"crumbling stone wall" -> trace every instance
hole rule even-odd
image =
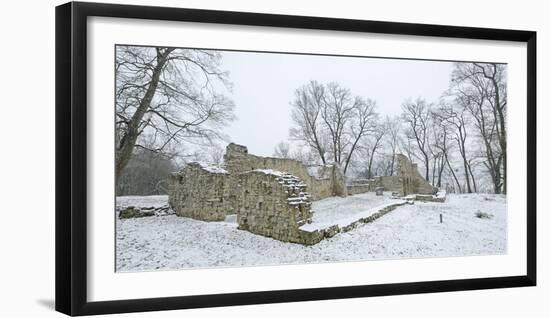
[[[238,212],[237,214],[238,228],[286,242],[291,242],[305,244],[315,244],[323,238],[317,233],[311,233],[300,230],[299,227],[310,222],[312,214],[311,209],[310,195],[306,191],[307,185],[294,175],[270,169],[257,169],[238,175],[239,181],[237,191]]]
[[[169,191],[169,204],[177,215],[205,221],[220,221],[225,219],[226,215],[236,213],[239,229],[284,241],[305,244],[316,244],[325,237],[324,232],[309,232],[298,229],[303,225],[311,221],[311,200],[337,195],[347,195],[344,179],[337,166],[321,166],[316,168],[315,176],[310,175],[307,169],[301,162],[294,160],[262,157],[249,155],[246,147],[230,143],[225,154],[225,169],[219,168],[197,163],[189,163],[180,171],[171,176]],[[313,189],[315,194],[309,194],[308,189]]]
[[[347,191],[349,195],[359,194],[369,192],[373,192],[378,186],[378,185],[375,179],[356,179],[349,182],[351,183],[347,185]]]
[[[417,164],[413,163],[405,156],[401,154],[398,154],[399,170],[400,176],[402,177],[403,189],[403,195],[407,195],[412,193],[421,194],[433,194],[437,193],[437,188],[433,187],[427,180],[422,177],[418,171]]]
[[[233,202],[226,200],[229,198],[230,190],[233,185],[232,181],[227,171],[223,169],[204,165],[199,163],[188,163],[186,167],[179,172],[172,174],[169,187],[169,203],[176,215],[206,221],[221,221],[225,219],[226,214],[230,213],[233,209]]]
[[[399,153],[397,156],[399,168],[397,176],[388,176],[376,177],[376,181],[379,186],[383,187],[385,191],[397,192],[402,196],[410,194],[427,194],[431,195],[437,193],[437,188],[432,186],[429,182],[422,177],[418,171],[417,164],[413,163],[405,156]]]
[[[306,231],[299,228],[304,225],[311,222],[311,201],[331,196],[372,191],[381,186],[387,191],[397,192],[401,195],[416,194],[432,195],[438,190],[433,187],[418,173],[417,166],[402,155],[398,155],[399,175],[352,182],[347,189],[344,179],[337,166],[320,166],[311,174],[301,162],[294,160],[254,156],[249,154],[245,146],[229,144],[225,156],[225,169],[210,166],[199,163],[189,163],[179,172],[171,175],[169,191],[169,204],[177,215],[205,221],[223,221],[227,214],[237,213],[238,228],[286,242],[306,244],[316,244],[324,238],[336,234],[339,230],[333,227],[319,231]]]
[[[375,177],[376,181],[376,184],[384,188],[384,191],[398,192],[400,195],[404,195],[403,186],[403,179],[401,176],[397,175],[395,176],[381,176]]]
[[[271,169],[288,173],[300,178],[307,186],[312,196],[312,200],[318,200],[332,196],[347,196],[347,189],[345,185],[344,178],[339,169],[336,165],[319,166],[316,176],[311,176],[304,164],[298,160],[257,156],[249,154],[246,146],[231,143],[226,148],[226,152],[224,156],[225,168],[230,174],[234,175],[258,169]]]

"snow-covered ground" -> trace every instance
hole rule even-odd
[[[374,214],[387,206],[404,202],[404,200],[391,199],[391,192],[385,192],[383,196],[378,196],[373,192],[369,192],[346,197],[332,197],[317,201],[312,203],[312,223],[301,226],[301,230],[312,231],[330,227],[332,225],[337,225],[341,227],[347,226],[361,218],[365,218]]]
[[[237,229],[234,218],[224,222],[204,222],[172,215],[117,220],[116,261],[117,271],[133,271],[226,266],[248,266],[350,261],[377,259],[433,257],[502,254],[506,253],[507,238],[506,197],[501,195],[472,194],[466,195],[447,195],[446,203],[417,202],[413,205],[403,205],[371,223],[365,224],[349,232],[339,234],[312,246],[286,243]],[[368,198],[355,195],[341,200],[332,197],[333,215],[351,213],[349,207],[355,206],[359,212],[364,199],[365,209],[384,202],[375,203]],[[135,197],[118,198],[127,205],[132,205],[132,198],[140,200],[161,200]],[[476,212],[483,212],[493,215],[489,219],[476,217]],[[370,198],[376,200],[385,200],[389,198],[386,194],[383,198]],[[444,223],[440,223],[440,213]]]

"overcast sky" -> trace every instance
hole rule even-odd
[[[451,62],[426,61],[305,55],[240,52],[223,52],[223,64],[221,68],[230,72],[229,77],[233,85],[232,97],[236,106],[235,110],[237,118],[225,131],[230,137],[231,141],[248,146],[250,153],[266,156],[272,156],[275,144],[283,140],[288,140],[291,123],[290,113],[291,109],[290,103],[296,89],[311,80],[316,80],[322,83],[334,81],[351,90],[352,94],[375,100],[378,106],[378,112],[383,116],[400,114],[401,104],[408,98],[422,97],[431,102],[436,102],[444,91],[448,88],[452,66]]]

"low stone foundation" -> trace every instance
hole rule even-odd
[[[344,233],[352,230],[363,224],[372,222],[377,219],[394,210],[398,207],[407,204],[414,204],[413,201],[407,200],[401,200],[394,203],[388,204],[382,207],[376,212],[364,217],[358,217],[355,221],[345,224],[336,224],[320,229],[316,229],[312,226],[305,225],[300,228],[305,233],[301,235],[306,236],[305,232],[306,233],[311,243],[309,244],[315,244],[326,238],[332,237],[339,233]]]
[[[429,195],[419,194],[414,195],[413,194],[414,198],[413,200],[427,202],[436,202],[441,203],[445,202],[446,198],[446,192],[444,191],[439,191],[439,192],[433,195]]]

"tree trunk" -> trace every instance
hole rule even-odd
[[[372,178],[372,165],[373,159],[373,155],[372,153],[369,159],[368,170],[368,174],[367,178],[370,179]]]
[[[423,153],[425,160],[425,178],[429,183],[429,158],[427,154],[423,152]]]
[[[442,156],[440,160],[439,174],[438,176],[437,187],[440,188],[441,188],[442,175],[445,167],[445,162],[443,156]]]
[[[469,161],[468,166],[469,172],[470,174],[473,187],[473,191],[477,193],[477,185],[476,183],[474,174],[472,170],[470,162]]]
[[[471,185],[470,180],[470,173],[468,169],[468,165],[466,160],[464,158],[463,161],[464,172],[466,183],[467,189],[467,193],[472,193]]]
[[[462,131],[459,131],[459,135],[457,140],[459,144],[459,151],[461,155],[463,163],[464,173],[466,184],[467,189],[467,193],[472,193],[471,183],[470,180],[470,175],[469,166],[466,154],[465,142],[466,138]]]
[[[499,86],[495,77],[497,73],[497,68],[496,64],[492,64],[493,68],[493,74],[489,77],[493,86],[495,93],[495,107],[497,111],[500,130],[499,128],[499,145],[501,149],[502,155],[502,163],[503,167],[502,178],[502,193],[506,194],[507,188],[506,184],[507,178],[507,148],[506,131],[504,114],[503,110],[504,106],[501,105],[500,96],[500,91]]]
[[[393,150],[391,162],[390,168],[390,172],[389,175],[392,176],[393,176],[394,172],[395,158],[395,150]]]
[[[453,177],[456,183],[459,190],[459,193],[462,193],[462,190],[458,179],[448,159],[448,157],[446,153],[445,154],[445,160],[449,169],[450,170]]]
[[[119,178],[131,157],[138,137],[140,136],[139,127],[144,115],[150,107],[152,101],[158,86],[159,80],[168,56],[173,49],[166,49],[163,53],[157,52],[157,64],[153,70],[150,83],[145,94],[141,100],[137,108],[128,125],[127,130],[121,139],[119,147],[116,151],[115,168],[115,182],[118,183]]]
[[[431,185],[434,186],[435,186],[436,170],[436,166],[437,162],[436,158],[432,158],[434,159],[432,165],[432,180]]]

